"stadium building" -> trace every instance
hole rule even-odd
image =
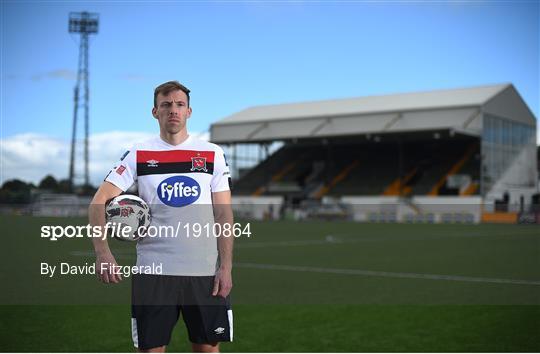
[[[538,203],[538,179],[535,117],[512,83],[459,89],[251,107],[218,121],[211,126],[211,141],[227,146],[227,156],[235,177],[234,199],[238,205],[244,205],[247,213],[258,214],[254,205],[266,205],[260,215],[275,217],[287,207],[306,213],[307,205],[328,205],[326,215],[340,215],[340,211],[347,209],[350,217],[356,220],[375,221],[410,221],[433,222],[456,221],[517,221],[519,214],[531,210],[531,206]]]

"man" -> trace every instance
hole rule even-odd
[[[233,216],[231,207],[230,174],[222,149],[214,144],[197,139],[188,134],[186,123],[191,114],[189,90],[175,80],[159,85],[154,92],[153,117],[159,121],[160,136],[137,144],[123,155],[119,163],[109,173],[93,198],[89,211],[90,224],[105,227],[104,205],[109,200],[127,190],[134,182],[138,183],[139,195],[149,204],[152,214],[152,226],[172,226],[177,228],[177,235],[159,234],[155,237],[144,237],[137,243],[137,266],[161,265],[162,274],[144,274],[132,275],[132,331],[134,344],[140,352],[164,352],[181,312],[194,352],[219,352],[219,342],[233,340],[232,315],[229,300],[229,294],[232,287],[232,260],[233,238],[218,232],[233,225]],[[123,279],[107,265],[117,265],[106,240],[94,237],[93,242],[96,254],[96,272],[100,280],[106,283],[117,283]],[[192,230],[197,225],[208,230],[219,230],[194,237]]]

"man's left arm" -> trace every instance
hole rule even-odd
[[[216,273],[212,295],[224,297],[228,296],[232,287],[232,264],[234,239],[233,230],[233,214],[231,204],[231,192],[227,189],[226,191],[216,192],[212,192],[212,199],[215,222],[221,225],[217,230],[221,230],[221,234],[217,238],[219,257],[219,267]]]

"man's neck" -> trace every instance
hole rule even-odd
[[[188,137],[189,136],[186,130],[183,130],[175,134],[173,134],[166,132],[160,132],[160,135],[161,139],[171,145],[178,145],[184,142]]]

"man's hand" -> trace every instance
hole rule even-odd
[[[118,283],[123,280],[120,274],[114,274],[119,271],[117,267],[114,271],[112,268],[112,265],[118,267],[114,257],[110,251],[102,254],[97,254],[96,260],[96,264],[95,268],[98,279],[105,283]]]
[[[214,296],[220,296],[224,298],[228,296],[232,288],[232,275],[230,269],[226,270],[220,268],[215,275],[214,282],[214,286],[212,294]]]
[[[95,268],[98,279],[105,283],[117,283],[122,280],[120,274],[114,274],[111,266],[118,266],[109,248],[106,238],[102,238],[102,236],[105,232],[105,205],[107,201],[121,194],[122,190],[109,182],[103,182],[102,184],[96,193],[88,209],[89,218],[89,222],[92,227],[100,226],[102,232],[98,236],[100,237],[93,237],[92,240],[96,256],[96,261]]]
[[[220,296],[224,298],[228,296],[232,287],[232,262],[234,238],[232,235],[228,235],[222,234],[217,239],[219,258],[219,268],[215,275],[214,286],[212,293],[213,296]],[[231,191],[212,192],[212,199],[215,222],[221,226],[220,230],[225,230],[227,225],[230,231],[233,225],[233,214],[231,204]]]

